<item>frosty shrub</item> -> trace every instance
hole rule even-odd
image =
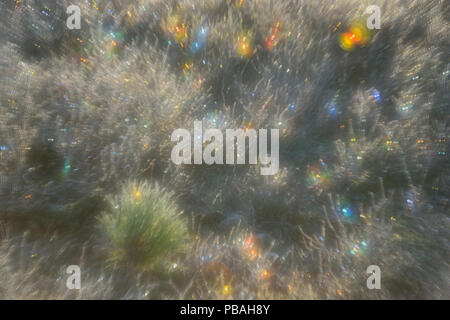
[[[109,246],[109,260],[114,265],[119,265],[146,270],[155,270],[164,266],[173,255],[182,252],[187,236],[187,225],[180,216],[180,212],[171,199],[172,195],[157,185],[152,185],[145,183],[130,182],[123,186],[122,190],[119,195],[108,198],[112,210],[103,214],[100,219],[101,229],[105,232]]]

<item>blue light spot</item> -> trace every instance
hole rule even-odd
[[[338,115],[338,112],[337,107],[334,101],[328,104],[328,112],[331,117],[334,118]]]
[[[341,210],[343,215],[346,217],[350,217],[352,214],[352,210],[349,208],[344,208]]]
[[[206,44],[208,32],[208,30],[204,28],[202,28],[202,29],[198,31],[196,35],[195,40],[191,46],[191,51],[195,53],[203,49]]]
[[[372,95],[378,105],[381,101],[381,97],[380,93],[377,89],[373,89],[372,94]]]

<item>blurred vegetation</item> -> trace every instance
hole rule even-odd
[[[449,7],[446,1],[365,1],[249,0],[167,1],[163,0],[71,1],[28,0],[0,2],[0,274],[0,298],[19,299],[449,299],[449,222],[450,168],[448,159]],[[274,176],[262,177],[258,166],[175,166],[170,160],[170,134],[177,128],[192,128],[193,120],[203,120],[203,128],[280,128],[280,171]],[[339,35],[363,15],[366,6],[380,5],[383,24],[366,45],[347,52],[339,46]],[[82,30],[68,30],[65,26],[65,7],[78,3],[82,12]],[[366,268],[373,263],[382,270],[382,290],[366,289]],[[82,290],[67,290],[65,268],[73,264],[80,265]]]

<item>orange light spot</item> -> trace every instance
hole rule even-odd
[[[339,37],[339,43],[342,49],[343,49],[346,51],[352,51],[355,47],[355,43],[353,40],[354,35],[348,32],[344,32],[346,33],[341,33]]]

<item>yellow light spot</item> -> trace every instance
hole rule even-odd
[[[228,295],[230,292],[230,287],[227,285],[225,285],[223,289],[223,294]]]
[[[244,58],[250,58],[253,54],[253,49],[252,40],[250,37],[246,36],[241,36],[243,37],[239,37],[238,40],[237,52],[239,55],[240,56]]]

